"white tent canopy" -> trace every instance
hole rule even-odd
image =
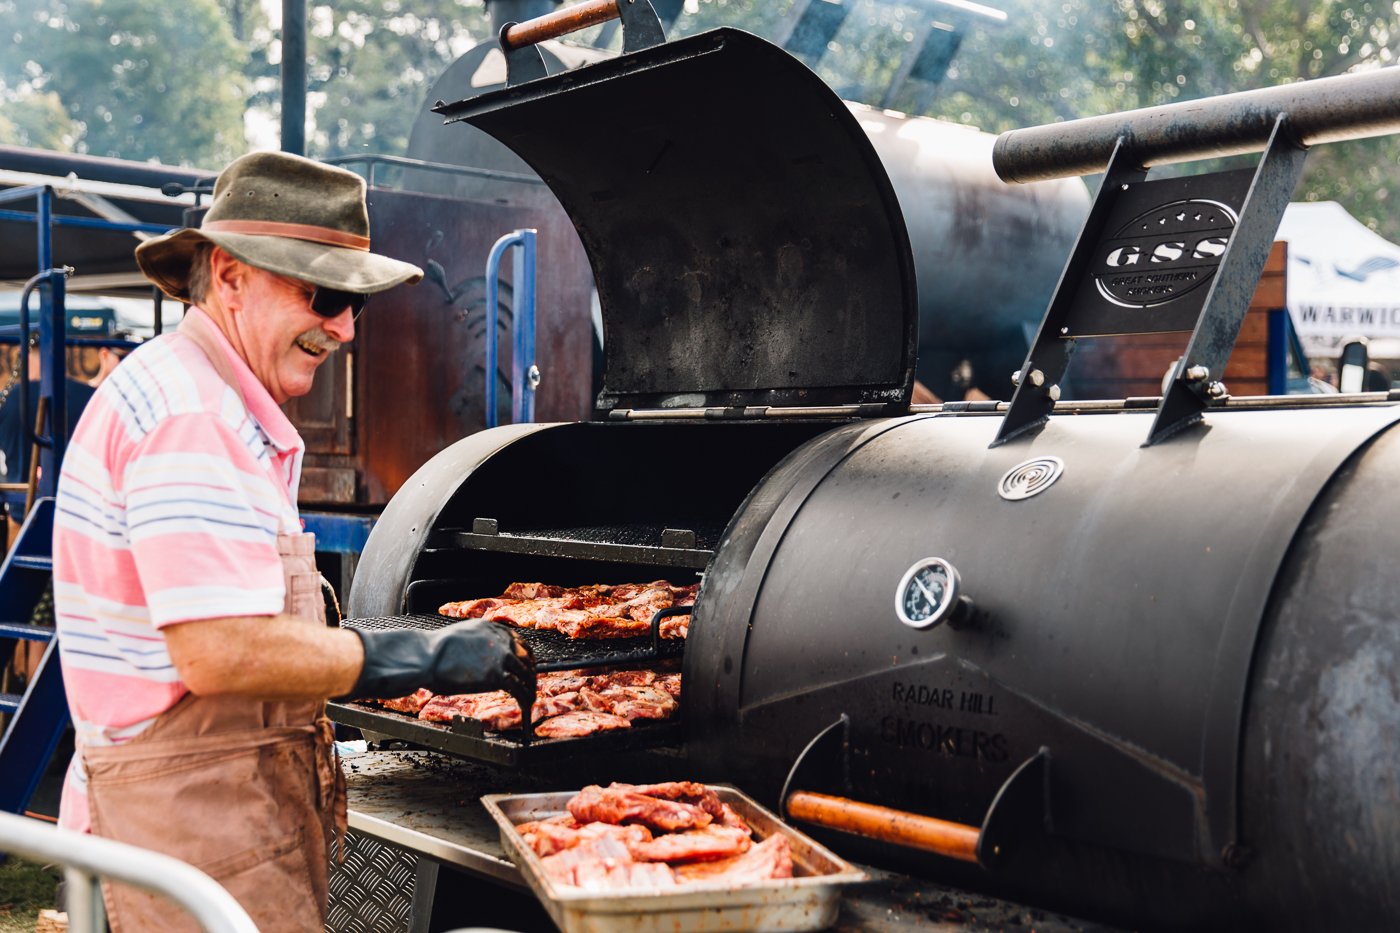
[[[1400,248],[1363,225],[1336,202],[1292,203],[1287,208],[1275,239],[1288,241],[1287,304],[1294,325],[1309,356],[1337,357],[1343,344],[1352,337],[1400,338]]]

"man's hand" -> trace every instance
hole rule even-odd
[[[351,629],[363,640],[365,663],[356,684],[347,696],[389,698],[407,695],[423,686],[438,694],[458,694],[500,689],[517,692],[528,685],[533,671],[533,662],[527,649],[512,630],[497,623],[468,620],[433,631],[413,629],[377,630]]]

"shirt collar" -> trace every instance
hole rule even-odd
[[[221,330],[203,310],[196,306],[191,306],[187,313],[201,315],[212,333],[215,341],[228,360],[238,382],[250,415],[257,423],[272,445],[282,453],[302,448],[302,439],[294,426],[264,386],[234,349]]]

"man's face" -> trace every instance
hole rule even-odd
[[[354,339],[353,315],[348,307],[331,319],[311,311],[310,302],[316,286],[249,267],[246,296],[235,320],[246,361],[254,374],[279,404],[310,391],[315,371],[340,345]]]

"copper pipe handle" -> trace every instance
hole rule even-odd
[[[503,50],[510,51],[560,37],[589,27],[620,18],[621,14],[619,4],[629,0],[588,0],[524,22],[512,25],[501,32],[500,39]]]
[[[977,848],[980,832],[978,828],[872,804],[806,791],[795,791],[787,797],[786,810],[788,817],[815,825],[843,831],[893,844],[922,850],[966,862],[978,863]]]

